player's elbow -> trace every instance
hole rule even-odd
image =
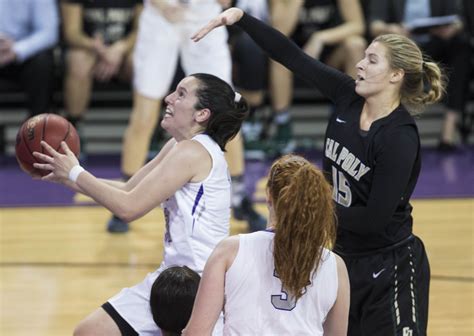
[[[114,211],[114,214],[125,222],[129,223],[141,217],[142,216],[141,214],[134,205],[130,202],[123,202],[125,203],[121,205],[117,207],[118,208]]]
[[[116,216],[120,218],[125,222],[129,223],[141,217],[141,215],[136,211],[127,207],[124,207],[124,208],[116,213]]]

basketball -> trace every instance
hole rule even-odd
[[[48,174],[49,172],[45,170],[37,169],[32,165],[35,163],[43,163],[32,155],[34,151],[38,152],[45,153],[44,149],[41,145],[42,140],[46,141],[49,145],[59,152],[64,153],[61,147],[61,142],[65,141],[73,153],[78,157],[80,150],[80,141],[76,130],[70,122],[61,116],[54,114],[40,114],[29,119],[24,122],[17,133],[16,140],[15,151],[17,160],[21,168],[30,175],[39,175],[43,176]]]

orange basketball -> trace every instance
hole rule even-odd
[[[29,174],[34,175],[47,175],[48,171],[37,169],[32,164],[41,162],[33,156],[33,151],[44,153],[44,149],[41,145],[42,140],[46,141],[52,147],[61,153],[63,153],[60,145],[62,141],[65,141],[73,153],[78,157],[80,150],[80,141],[76,130],[70,122],[61,116],[54,114],[40,114],[25,121],[18,131],[16,138],[16,144],[15,149],[17,161],[22,169]]]

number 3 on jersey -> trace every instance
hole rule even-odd
[[[352,196],[349,183],[342,172],[338,171],[333,165],[332,169],[333,191],[333,197],[334,201],[343,206],[347,207],[351,206]]]
[[[284,290],[282,285],[281,294],[275,295],[271,295],[271,302],[275,309],[290,311],[293,310],[296,306],[296,300],[288,295],[286,291]],[[276,272],[276,270],[274,270],[274,274],[273,274],[276,278],[280,278],[279,277]]]

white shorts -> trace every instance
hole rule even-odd
[[[200,22],[184,22],[172,24],[162,17],[157,10],[150,6],[145,6],[140,19],[139,28],[134,53],[134,90],[143,96],[153,99],[162,99],[168,91],[176,70],[178,59],[180,59],[183,70],[186,75],[197,73],[207,73],[215,75],[231,84],[231,58],[227,42],[227,31],[222,27],[213,31],[201,41],[195,43],[189,38],[209,20],[204,20]]]
[[[162,266],[153,272],[148,274],[142,282],[132,287],[122,289],[119,293],[108,300],[108,301],[116,311],[139,335],[151,336],[162,335],[158,327],[154,322],[149,302],[150,298],[151,289],[154,282],[159,275],[166,267]],[[214,329],[213,336],[221,336],[223,333],[223,314],[221,314]]]

